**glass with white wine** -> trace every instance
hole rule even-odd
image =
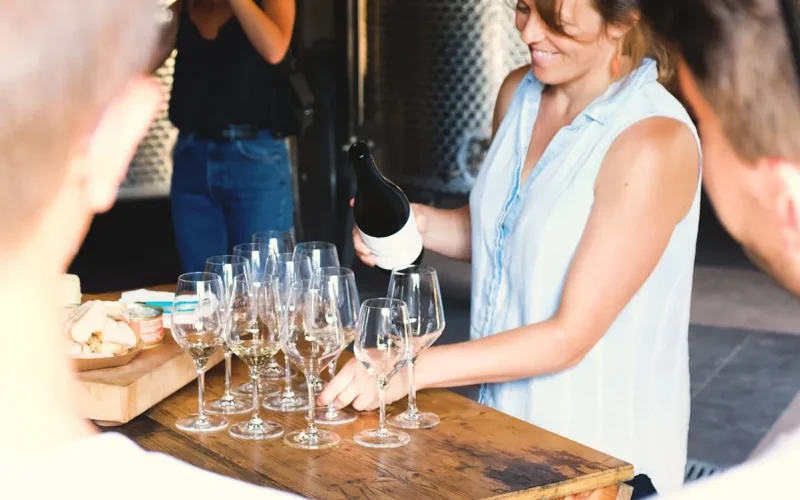
[[[380,423],[377,429],[364,430],[354,435],[354,441],[363,446],[373,448],[394,448],[406,445],[410,442],[410,437],[407,433],[390,429],[386,427],[385,392],[390,380],[408,362],[409,336],[409,318],[405,303],[399,299],[385,298],[376,298],[365,301],[361,306],[359,314],[357,334],[355,342],[355,356],[376,379],[380,401]]]
[[[206,414],[204,403],[204,377],[209,358],[221,348],[224,342],[223,334],[224,328],[224,294],[220,275],[210,273],[189,273],[179,276],[173,303],[171,326],[171,332],[177,344],[191,356],[195,363],[198,377],[198,414],[179,418],[176,423],[176,428],[190,432],[210,432],[224,429],[229,424],[223,416]]]
[[[222,280],[224,304],[226,308],[230,299],[234,278],[242,273],[249,277],[251,266],[249,261],[246,257],[231,255],[221,255],[206,259],[205,272],[218,274]],[[224,347],[225,375],[224,395],[219,399],[208,403],[207,411],[212,414],[233,415],[247,413],[252,410],[250,401],[246,398],[238,397],[233,394],[231,384],[232,352],[225,343]],[[223,325],[224,329],[230,328],[230,315],[227,309],[223,311]]]
[[[335,289],[340,321],[344,335],[344,350],[354,341],[360,302],[355,277],[352,270],[342,267],[322,267],[315,271],[313,280],[315,285],[321,285],[330,284]],[[333,401],[325,408],[317,408],[315,418],[317,424],[338,425],[354,422],[357,418],[357,414],[350,408],[337,409]],[[338,355],[328,366],[329,374],[332,380],[336,374]]]
[[[292,284],[297,281],[310,279],[312,275],[312,263],[306,255],[296,255],[292,253],[283,253],[269,257],[266,268],[266,274],[276,276],[280,282],[281,300],[284,316],[287,312],[288,298]],[[292,378],[298,373],[293,367],[284,351],[285,366],[283,371],[285,379],[283,391],[279,394],[265,399],[262,405],[267,409],[280,412],[295,412],[307,410],[308,405],[306,398],[295,392],[292,386]]]
[[[340,323],[335,290],[330,283],[313,286],[311,280],[301,280],[292,284],[288,300],[288,306],[281,336],[281,347],[292,363],[304,373],[307,383],[308,397],[307,428],[289,433],[284,437],[284,441],[292,447],[309,450],[315,450],[329,448],[338,445],[341,437],[331,431],[317,428],[315,422],[315,395],[312,381],[339,355],[344,347],[344,335]]]
[[[276,423],[262,420],[259,413],[259,378],[261,370],[280,349],[279,337],[281,317],[281,310],[277,277],[269,276],[265,277],[258,287],[253,287],[246,275],[242,274],[234,279],[229,306],[231,318],[231,327],[226,330],[225,341],[230,349],[247,365],[252,384],[253,413],[250,420],[234,425],[229,431],[230,435],[237,438],[252,440],[260,440],[280,437],[283,433],[283,427]]]

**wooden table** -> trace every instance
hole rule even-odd
[[[591,491],[591,499],[629,499],[631,489],[622,483],[634,477],[631,465],[487,407],[447,390],[425,390],[418,394],[419,409],[438,413],[442,422],[434,429],[411,431],[411,444],[401,448],[386,450],[367,449],[356,444],[351,437],[360,430],[377,427],[377,412],[364,413],[352,424],[329,427],[343,438],[339,447],[321,451],[297,450],[284,444],[282,438],[257,442],[237,440],[224,431],[206,435],[185,434],[174,427],[175,419],[197,411],[197,388],[193,382],[132,421],[112,430],[125,434],[146,449],[167,453],[201,468],[252,483],[291,491],[309,498],[330,499],[497,499],[501,498],[554,499]],[[305,413],[279,413],[263,410],[262,417],[280,423],[287,432],[305,427]],[[221,363],[206,376],[206,397],[211,400],[220,396],[224,385],[224,367]],[[238,359],[234,364],[233,383],[246,381],[246,368]],[[390,406],[387,412],[405,409],[405,399]],[[247,415],[227,418],[234,423],[246,419]]]

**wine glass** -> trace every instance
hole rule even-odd
[[[385,392],[390,379],[408,362],[409,336],[409,319],[405,303],[399,299],[387,298],[368,299],[361,305],[354,350],[356,358],[375,376],[378,387],[380,402],[380,423],[377,429],[364,430],[354,435],[354,441],[363,446],[373,448],[392,448],[404,446],[411,440],[406,432],[391,430],[386,427]]]
[[[316,269],[313,280],[314,286],[321,286],[329,284],[335,289],[340,321],[344,336],[344,349],[354,340],[360,303],[354,274],[352,270],[342,267],[325,267]],[[315,417],[316,423],[335,425],[350,423],[357,419],[357,414],[351,409],[337,409],[332,401],[327,408],[320,408],[316,410]],[[327,366],[332,380],[336,373],[338,356]]]
[[[190,432],[210,432],[223,429],[229,424],[223,416],[206,414],[204,403],[204,377],[209,358],[223,345],[224,318],[222,281],[218,275],[210,273],[188,273],[179,276],[173,303],[171,333],[177,344],[193,358],[197,370],[198,380],[198,413],[180,418],[176,422],[176,428]]]
[[[313,241],[309,242],[304,242],[297,244],[294,250],[295,255],[305,255],[309,257],[315,270],[324,267],[339,267],[340,263],[336,247],[333,243],[318,241]]]
[[[310,279],[292,283],[287,310],[281,334],[281,347],[293,364],[301,370],[308,381],[319,376],[320,372],[339,355],[344,347],[344,336],[339,320],[336,291],[330,283],[321,284],[316,288]],[[292,447],[311,450],[325,449],[337,445],[341,438],[334,432],[317,428],[315,424],[315,397],[312,383],[308,383],[308,408],[307,419],[308,425],[305,429],[288,433],[283,440]]]
[[[280,284],[281,301],[284,317],[287,309],[289,290],[295,281],[310,279],[312,274],[312,265],[310,259],[306,256],[289,253],[284,253],[268,258],[266,273],[277,277]],[[304,397],[295,393],[292,387],[292,378],[298,373],[293,368],[285,351],[284,352],[285,365],[283,371],[285,383],[283,392],[276,396],[265,399],[263,403],[264,407],[274,411],[287,412],[302,411],[307,408],[308,403]]]
[[[269,246],[271,255],[278,255],[282,253],[292,253],[295,247],[295,239],[293,233],[289,231],[283,231],[271,230],[269,231],[257,232],[253,234],[252,239],[253,243],[260,243]]]
[[[440,420],[436,414],[428,412],[419,412],[416,403],[416,392],[414,378],[414,364],[419,354],[433,344],[440,336],[445,327],[445,319],[437,271],[430,267],[413,265],[394,269],[391,274],[388,291],[390,297],[402,300],[406,303],[409,319],[409,336],[410,344],[408,366],[408,380],[409,386],[407,411],[389,416],[389,425],[406,429],[416,429],[431,428],[437,425]]]
[[[313,269],[315,270],[324,267],[340,267],[337,248],[333,243],[318,241],[311,241],[309,242],[302,242],[296,245],[294,252],[295,255],[307,255],[311,260]],[[319,377],[311,379],[314,385],[315,394],[319,394],[323,388],[322,380]]]
[[[251,419],[234,425],[229,432],[232,437],[251,440],[258,440],[276,438],[284,434],[283,427],[276,423],[262,420],[259,415],[260,404],[258,398],[260,369],[267,364],[269,358],[280,350],[280,335],[281,309],[277,279],[271,276],[258,287],[253,287],[245,273],[234,278],[229,306],[231,325],[226,331],[225,341],[229,348],[248,366],[252,387],[253,413]]]
[[[251,279],[249,275],[251,267],[249,260],[241,256],[227,255],[222,255],[209,258],[206,262],[205,271],[219,275],[222,281],[223,291],[223,302],[225,306],[223,317],[224,321],[223,325],[225,329],[230,328],[231,324],[230,312],[227,308],[233,287],[234,278],[243,273]],[[208,403],[207,413],[231,415],[247,413],[252,409],[250,401],[244,398],[234,396],[231,390],[231,376],[232,352],[228,346],[224,343],[225,378],[224,394],[222,398]]]
[[[270,247],[264,243],[242,243],[234,247],[234,255],[246,258],[250,263],[250,276],[253,282],[254,287],[260,286],[263,281],[263,277],[265,273],[267,260],[270,255]],[[274,356],[270,356],[269,360],[266,366],[262,368],[259,391],[270,391],[271,389],[266,381],[272,381],[281,380],[283,372],[279,364],[275,361]],[[252,386],[249,379],[247,382],[233,389],[233,395],[250,397],[252,394]]]

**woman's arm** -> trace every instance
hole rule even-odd
[[[665,118],[651,118],[632,126],[615,141],[605,158],[596,182],[594,207],[567,276],[560,307],[550,320],[469,342],[432,349],[420,356],[418,369],[420,386],[438,387],[509,381],[562,371],[578,364],[605,333],[652,272],[663,254],[675,227],[690,209],[696,190],[699,172],[699,156],[695,140],[689,129],[679,122]]]
[[[264,0],[264,10],[259,7],[254,0],[229,0],[231,7],[249,40],[267,62],[277,64],[283,60],[289,48],[293,32],[296,12],[295,0]]]
[[[688,212],[694,197],[699,175],[699,156],[694,136],[683,124],[667,118],[651,118],[636,124],[620,135],[607,154],[595,185],[595,204],[567,276],[560,306],[554,318],[477,340],[431,348],[419,356],[416,366],[417,387],[449,387],[516,380],[562,371],[578,364],[610,327],[618,315],[650,275],[661,257],[676,225]],[[353,364],[342,376],[348,382],[340,381],[322,394],[325,401],[339,396],[337,404],[354,402],[355,409],[371,409],[378,404],[369,384],[361,383],[360,366]],[[386,397],[397,399],[405,395],[402,378],[391,384]]]

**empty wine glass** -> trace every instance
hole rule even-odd
[[[311,241],[309,242],[302,242],[297,244],[294,251],[294,255],[307,255],[310,259],[314,270],[324,267],[340,267],[337,248],[333,243],[321,241]],[[312,379],[314,386],[315,394],[319,394],[323,388],[322,378],[316,377]]]
[[[204,403],[204,377],[209,358],[224,344],[224,318],[222,281],[218,275],[210,273],[187,273],[178,278],[177,287],[173,302],[171,333],[177,344],[193,358],[197,370],[198,380],[198,413],[180,418],[176,422],[176,428],[190,432],[210,432],[223,429],[229,424],[223,416],[206,414]]]
[[[295,246],[295,239],[293,233],[289,231],[283,231],[271,230],[269,231],[257,232],[253,234],[252,239],[253,243],[260,243],[269,246],[271,255],[278,255],[282,253],[292,253]]]
[[[269,256],[271,251],[268,245],[261,243],[242,243],[233,247],[233,255],[247,259],[250,265],[249,279],[254,282],[260,282],[264,274]]]
[[[287,310],[281,334],[281,347],[293,364],[303,372],[307,380],[319,375],[323,369],[339,355],[344,347],[344,336],[339,320],[336,292],[330,283],[313,286],[311,279],[292,283]],[[317,428],[315,424],[315,413],[313,384],[307,384],[309,400],[307,418],[308,425],[305,429],[288,433],[283,440],[292,447],[313,450],[328,448],[337,445],[341,438],[334,432]]]
[[[313,279],[314,286],[330,285],[335,290],[340,321],[344,336],[344,350],[354,340],[360,303],[355,277],[352,270],[342,267],[324,267],[316,270]],[[323,424],[338,425],[352,422],[357,419],[357,415],[352,409],[337,409],[332,401],[326,408],[317,408],[315,415],[316,423]],[[329,373],[332,379],[336,375],[337,356],[328,366]]]
[[[354,350],[356,358],[375,376],[378,387],[380,402],[380,423],[377,429],[364,430],[354,435],[354,441],[363,446],[373,448],[393,448],[406,445],[411,439],[406,432],[391,430],[386,427],[385,398],[386,388],[391,378],[408,362],[409,336],[409,319],[405,303],[399,299],[385,298],[374,298],[362,303],[359,314],[357,333]]]
[[[310,259],[306,256],[283,253],[276,256],[270,257],[267,263],[266,273],[277,277],[280,284],[281,302],[283,306],[284,317],[287,310],[288,296],[293,282],[310,279],[312,275],[312,267]],[[296,393],[292,387],[292,378],[298,373],[293,368],[285,351],[284,352],[284,365],[283,374],[285,383],[283,392],[276,396],[265,399],[263,404],[265,408],[275,411],[286,412],[302,411],[306,409],[308,404],[306,398]]]
[[[230,302],[234,278],[243,273],[251,279],[249,275],[251,267],[249,260],[241,256],[227,255],[222,255],[209,258],[206,262],[205,271],[219,275],[222,280],[225,307],[223,319],[224,319],[223,327],[227,329],[231,327],[231,318],[227,306]],[[224,343],[225,377],[224,394],[222,398],[209,403],[207,409],[208,413],[229,415],[246,413],[252,410],[251,403],[248,399],[234,396],[231,390],[231,376],[232,352],[228,346]]]
[[[388,422],[393,426],[408,429],[430,428],[436,426],[440,420],[436,414],[428,412],[419,412],[416,403],[416,392],[414,378],[414,364],[419,354],[433,344],[440,336],[445,327],[445,318],[437,271],[430,267],[413,265],[394,269],[391,274],[388,291],[390,297],[404,301],[407,308],[409,319],[409,339],[410,343],[408,367],[408,380],[409,386],[407,411],[390,416]]]
[[[234,353],[248,366],[252,387],[253,413],[251,419],[234,425],[229,431],[230,435],[237,438],[252,440],[258,440],[276,438],[283,434],[283,427],[276,423],[262,420],[259,414],[260,405],[258,399],[260,369],[266,365],[270,356],[280,350],[280,335],[281,309],[277,279],[270,276],[257,288],[252,287],[247,276],[242,274],[234,279],[229,307],[231,318],[231,327],[226,329],[225,342]]]
[[[295,255],[305,255],[309,257],[315,270],[324,267],[339,267],[340,263],[336,247],[333,243],[318,241],[298,243],[295,247],[294,252]]]
[[[260,286],[265,273],[267,260],[270,255],[270,247],[264,243],[242,243],[234,247],[234,255],[246,258],[250,264],[250,276],[253,282],[253,287]],[[262,367],[261,381],[259,391],[263,394],[267,393],[273,389],[269,385],[268,381],[276,381],[282,379],[283,371],[279,364],[275,361],[274,356],[270,356],[269,361],[266,366]],[[249,379],[247,382],[233,389],[233,395],[250,397],[252,394],[252,386]]]

